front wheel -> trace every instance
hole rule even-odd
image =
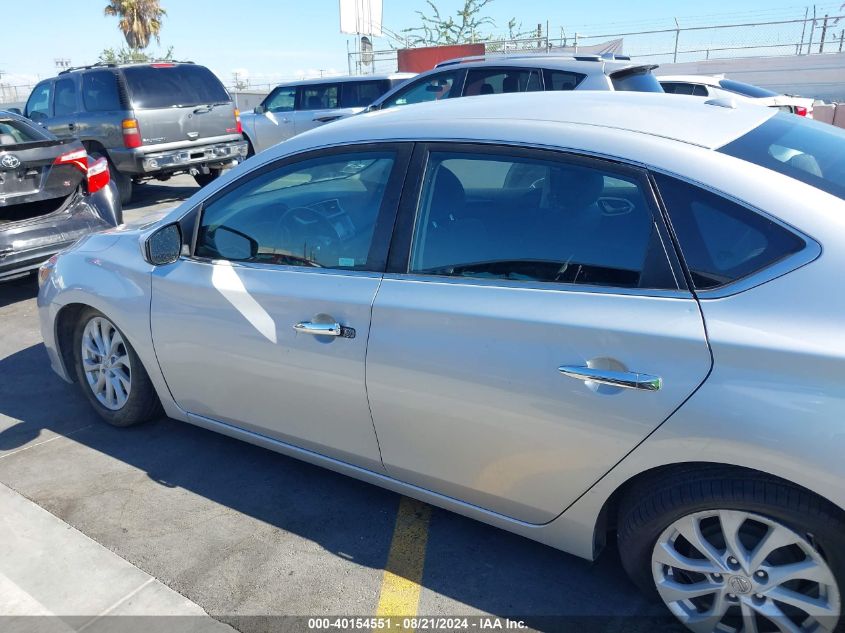
[[[841,632],[842,588],[845,584],[845,522],[840,512],[829,503],[807,491],[762,474],[751,474],[726,467],[717,467],[651,482],[633,491],[620,506],[618,537],[623,566],[636,584],[651,595],[656,595],[686,627],[699,633]]]
[[[104,314],[89,308],[82,313],[74,331],[75,367],[77,378],[83,393],[98,413],[110,424],[121,427],[130,426],[150,419],[158,414],[160,405],[149,377],[135,351],[120,331]]]

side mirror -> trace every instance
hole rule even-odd
[[[21,109],[16,107],[13,107],[8,109],[9,112],[22,116],[23,114]]]
[[[253,259],[258,253],[259,244],[256,240],[243,233],[225,226],[219,226],[207,235],[210,239],[212,248],[224,259],[235,261],[244,261]]]
[[[147,238],[145,245],[145,259],[151,264],[156,266],[169,264],[177,261],[181,253],[182,245],[182,237],[181,230],[178,224],[174,223],[161,228]]]
[[[255,114],[263,114],[266,110],[266,108],[262,105],[258,105],[253,110]]]

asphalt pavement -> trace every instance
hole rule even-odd
[[[74,385],[65,384],[51,372],[38,328],[34,282],[0,284],[0,482],[216,618],[242,631],[266,631],[281,627],[305,628],[305,621],[290,616],[371,616],[416,595],[416,614],[429,616],[488,615],[515,618],[538,630],[655,631],[657,624],[645,616],[664,613],[661,606],[643,598],[626,578],[612,547],[595,564],[442,510],[408,502],[393,493],[203,429],[164,418],[130,429],[111,428],[97,417]],[[178,177],[165,183],[142,184],[125,215],[128,220],[172,206],[197,190],[190,177]],[[659,630],[677,630],[676,626],[661,622]]]

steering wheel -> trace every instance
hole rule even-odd
[[[298,238],[306,238],[314,241],[316,245],[326,245],[340,242],[340,236],[333,224],[318,211],[309,207],[302,206],[288,208],[280,216],[277,224],[278,232],[286,238],[294,235]],[[289,243],[293,241],[284,239]]]

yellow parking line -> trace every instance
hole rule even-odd
[[[379,617],[401,618],[416,616],[419,604],[431,510],[430,505],[403,496],[400,501],[393,537],[383,578],[377,613]],[[392,623],[391,630],[401,627],[402,621]]]

